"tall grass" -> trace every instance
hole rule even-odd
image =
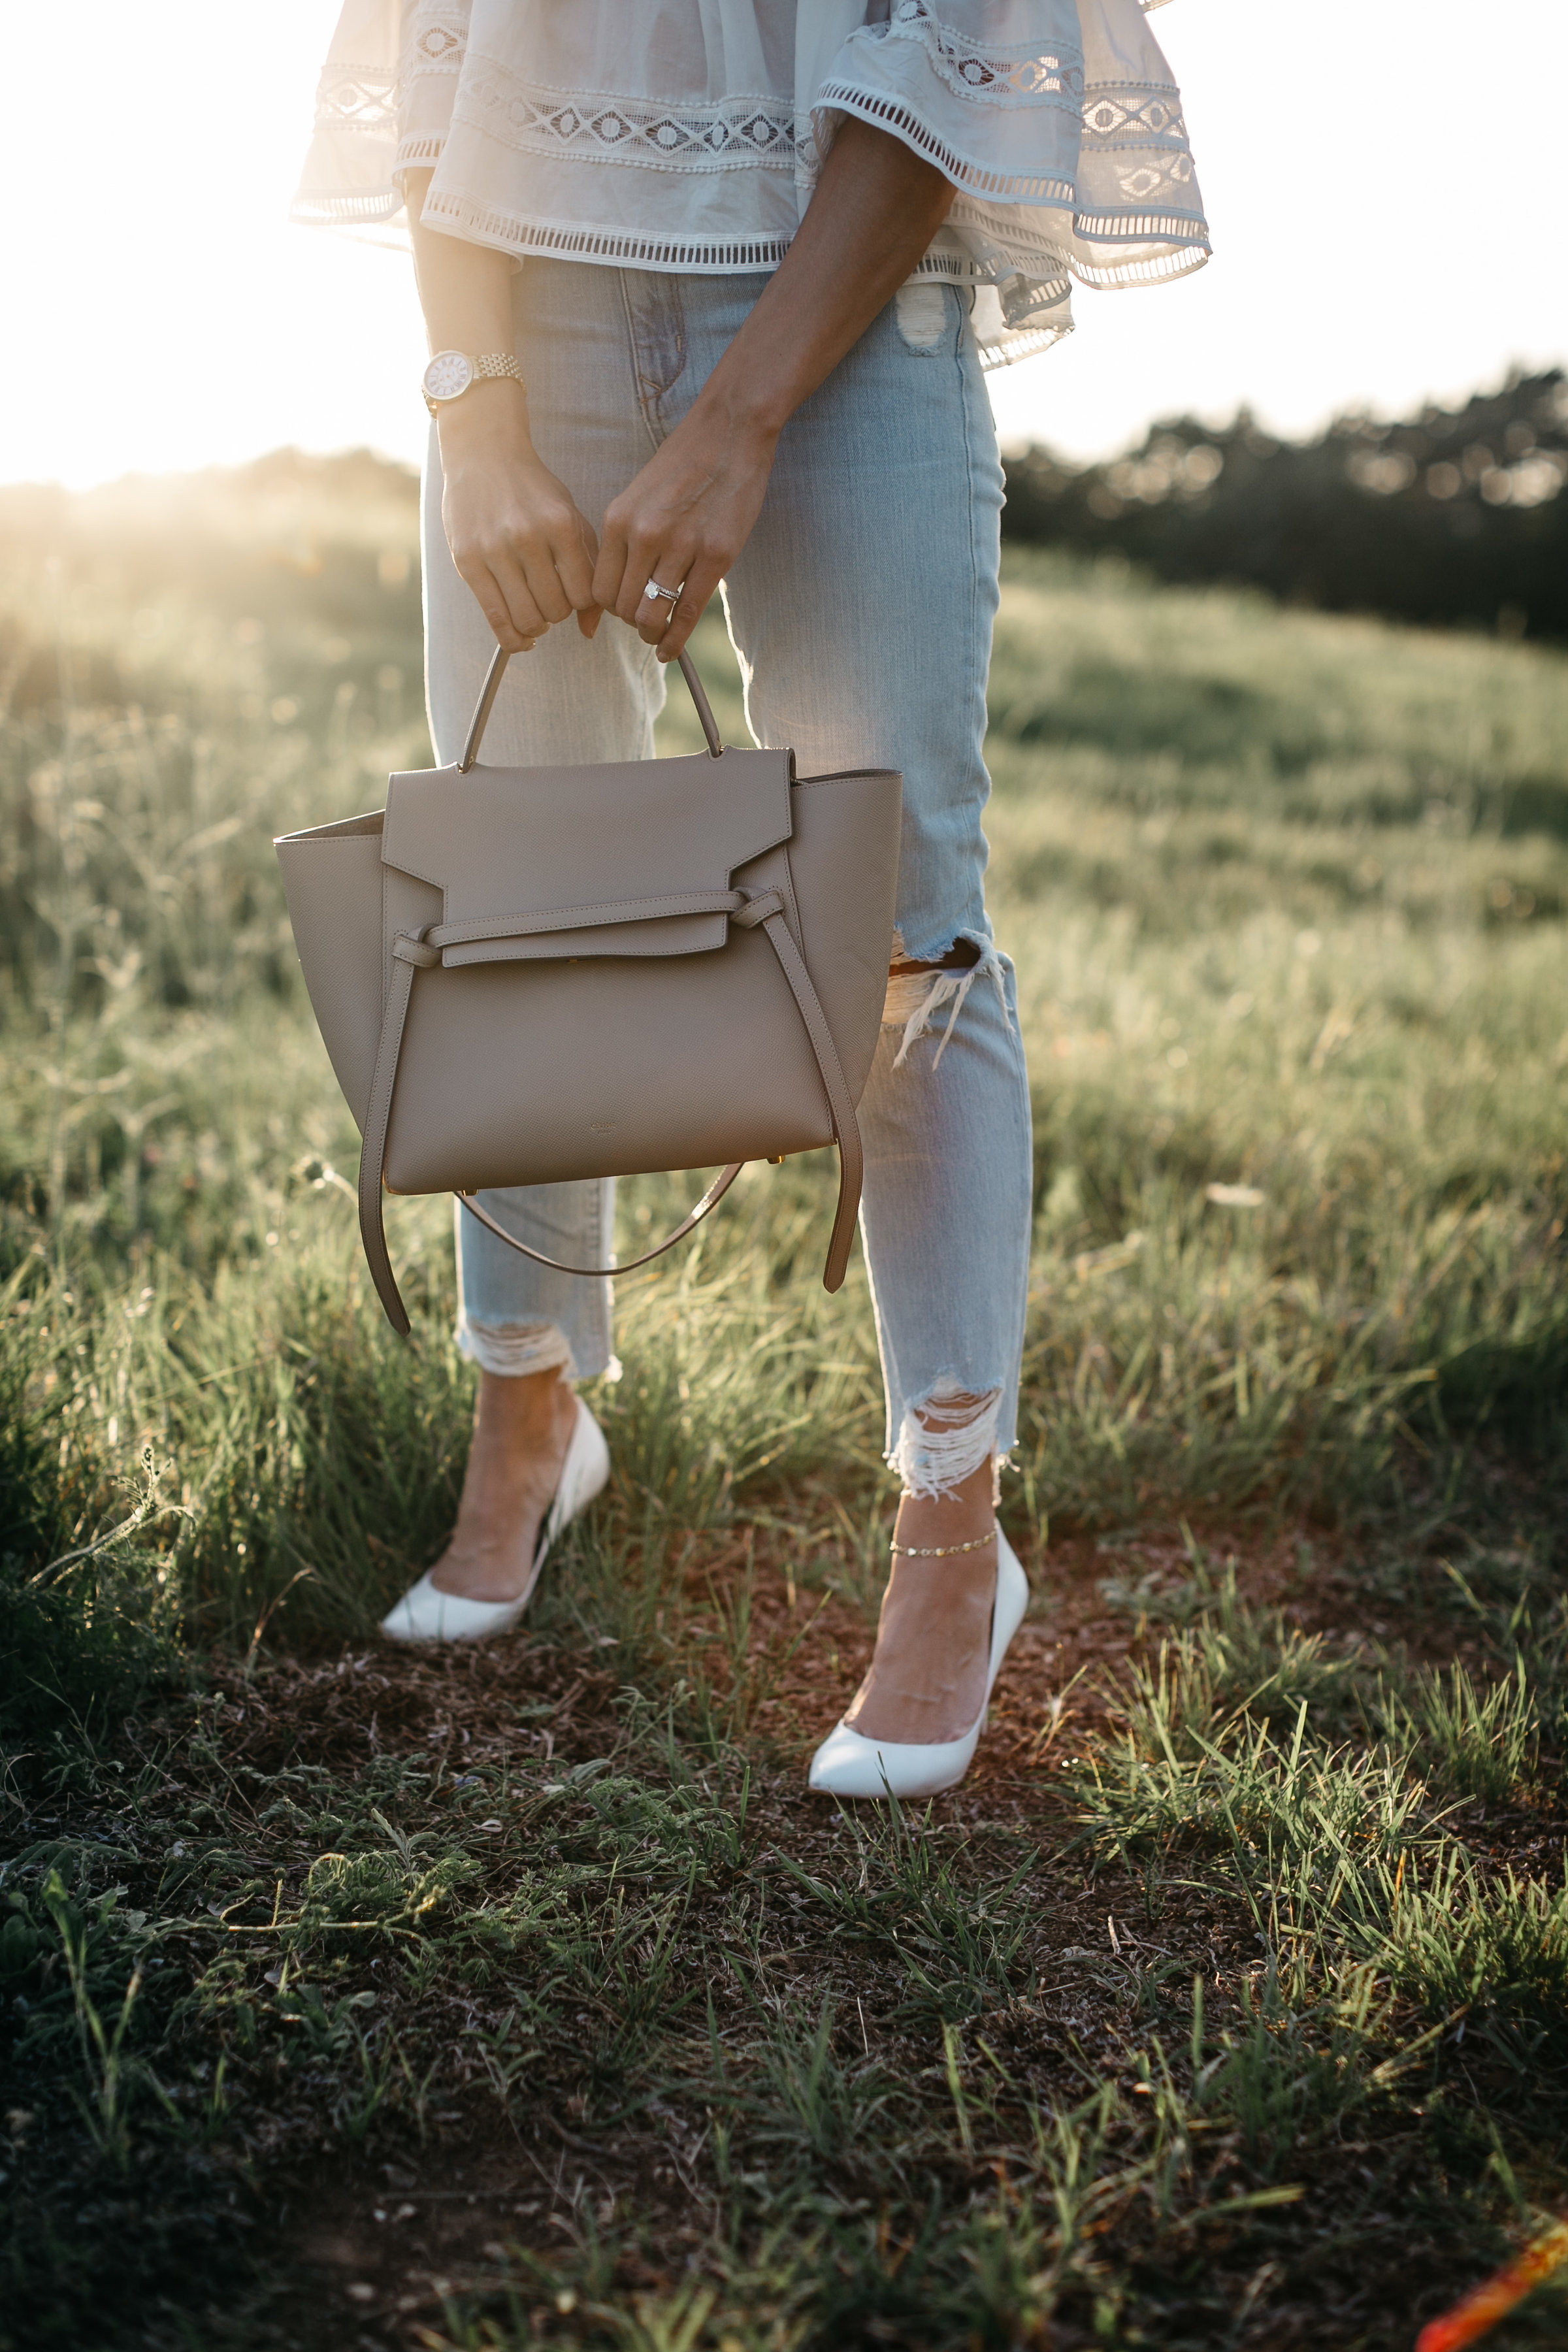
[[[512,1655],[297,1662],[315,1643],[358,1636],[447,1534],[465,1458],[472,1376],[454,1350],[447,1206],[398,1202],[393,1231],[416,1340],[390,1339],[358,1262],[355,1149],[294,969],[269,836],[378,801],[385,770],[425,758],[407,486],[284,465],[177,495],[0,505],[0,1686],[19,1836],[0,1901],[7,2127],[28,2198],[1,2253],[12,2304],[79,2340],[126,2341],[156,2305],[190,2341],[219,2173],[311,2161],[421,2184],[492,2131],[542,2172],[483,2293],[434,2286],[416,2319],[431,2346],[574,2342],[697,2352],[870,2345],[1409,2343],[1412,2281],[1496,2255],[1501,2215],[1557,2198],[1568,1975],[1555,1805],[1568,1702],[1568,1624],[1552,1561],[1567,1328],[1557,985],[1568,850],[1514,821],[1568,759],[1568,666],[1552,654],[1283,613],[1228,593],[1152,595],[1121,572],[1011,558],[994,683],[994,903],[1021,978],[1038,1129],[1034,1296],[1012,1525],[1188,1533],[1182,1584],[1120,1580],[1104,1597],[1154,1640],[1109,1695],[1112,1722],[941,1810],[850,1820],[781,1800],[760,1726],[809,1613],[759,1633],[760,1549],[784,1541],[802,1580],[874,1605],[887,1491],[864,1278],[830,1301],[815,1281],[833,1176],[825,1158],[751,1172],[687,1255],[621,1286],[620,1380],[599,1387],[616,1475]],[[1244,1597],[1202,1530],[1301,1514],[1379,1531],[1384,1595],[1441,1528],[1462,1663],[1415,1670],[1392,1646],[1344,1651]],[[143,1696],[181,1643],[211,1679],[151,1721]],[[668,1216],[688,1179],[626,1185],[625,1239]],[[279,2340],[238,2294],[230,2261],[218,2341]],[[739,702],[711,625],[702,649],[730,731]],[[694,747],[690,714],[671,706],[665,742]]]
[[[1114,1528],[1183,1510],[1306,1509],[1343,1519],[1388,1505],[1402,1481],[1485,1424],[1519,1444],[1554,1431],[1568,1347],[1559,1090],[1565,1038],[1554,989],[1568,852],[1554,837],[1489,831],[1484,811],[1568,755],[1568,668],[1552,654],[1274,612],[1244,595],[1151,593],[1114,570],[1013,557],[994,673],[994,903],[1018,967],[1039,1127],[1037,1242],[1015,1517]],[[3,518],[9,563],[0,629],[0,799],[6,835],[1,1196],[7,1377],[48,1408],[47,1488],[72,1545],[135,1511],[186,1604],[237,1639],[286,1591],[289,1626],[358,1626],[439,1543],[464,1456],[467,1376],[450,1349],[448,1248],[441,1203],[395,1212],[421,1337],[403,1351],[380,1333],[357,1263],[349,1192],[357,1148],[303,1001],[268,843],[276,830],[375,803],[386,769],[423,758],[411,508],[291,478],[195,505],[182,562],[156,516],[136,506]],[[805,1279],[831,1176],[809,1161],[755,1179],[691,1260],[626,1288],[621,1391],[605,1399],[629,1509],[692,1526],[821,1476],[846,1497],[875,1493],[878,1414],[864,1285],[829,1306]],[[629,1234],[662,1215],[683,1179],[626,1187]],[[702,649],[731,730],[740,710],[713,625]],[[672,703],[664,734],[682,743],[694,722]]]

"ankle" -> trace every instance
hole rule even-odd
[[[904,1493],[900,1499],[892,1538],[895,1559],[910,1554],[937,1559],[944,1566],[956,1565],[961,1559],[994,1559],[985,1549],[996,1528],[994,1457],[988,1456],[974,1471],[946,1491],[936,1494]]]
[[[994,1552],[987,1549],[966,1556],[947,1559],[894,1556],[884,1594],[880,1630],[887,1631],[894,1623],[931,1624],[957,1622],[971,1612],[988,1613],[995,1591],[996,1562]]]
[[[481,1370],[475,1411],[475,1444],[496,1446],[510,1454],[554,1456],[568,1441],[575,1414],[575,1392],[568,1381],[554,1369],[544,1372],[512,1376]]]

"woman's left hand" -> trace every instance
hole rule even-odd
[[[596,604],[635,626],[664,663],[676,659],[715,590],[745,545],[763,502],[778,439],[778,427],[731,413],[726,401],[704,395],[606,511],[592,588]],[[647,594],[649,581],[681,592],[676,604]]]

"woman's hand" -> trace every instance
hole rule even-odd
[[[778,438],[778,427],[731,406],[721,394],[710,400],[706,394],[608,509],[592,589],[596,604],[634,625],[665,662],[676,658],[716,588],[744,546],[763,502]],[[682,592],[678,604],[646,594],[648,582]]]
[[[938,170],[888,132],[853,119],[841,125],[799,231],[687,416],[608,510],[593,587],[597,603],[634,625],[665,662],[679,655],[713,591],[743,548],[762,506],[779,436],[796,407],[820,384],[915,268],[951,207],[954,192]],[[682,592],[676,604],[645,593],[647,582]]]
[[[500,646],[510,653],[528,650],[547,627],[576,611],[580,630],[591,638],[601,615],[591,588],[596,538],[563,485],[540,460],[531,443],[525,391],[514,378],[486,378],[438,410],[437,426],[443,473],[443,524],[457,570],[476,597]],[[432,173],[424,169],[405,174],[405,188],[419,290],[432,352],[513,352],[516,343],[514,264],[510,255],[425,227],[421,217]]]
[[[819,385],[913,270],[951,206],[954,191],[938,170],[888,132],[856,120],[842,124],[797,236],[687,416],[606,512],[603,550],[563,484],[540,463],[528,433],[526,402],[510,378],[481,381],[442,412],[438,427],[445,478],[443,518],[454,561],[507,651],[527,650],[544,628],[575,610],[583,635],[593,636],[603,610],[615,610],[668,661],[676,657],[720,581],[742,551],[763,505],[779,436],[797,406]],[[422,213],[431,174],[422,169],[404,180],[419,284],[432,350],[504,351],[514,347],[513,264],[508,255],[423,227]],[[648,581],[680,591],[677,603],[646,594]]]
[[[540,461],[529,436],[524,399],[516,383],[500,379],[478,383],[441,415],[438,426],[443,472],[443,524],[456,567],[480,605],[499,644],[510,654],[528,650],[548,627],[575,613],[583,635],[593,637],[602,613],[593,589],[595,536],[563,483]]]

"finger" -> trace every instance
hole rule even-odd
[[[677,605],[669,597],[654,595],[651,592],[657,581],[661,581],[661,574],[656,571],[649,578],[637,604],[633,617],[634,625],[646,644],[658,646],[671,624]],[[676,589],[681,576],[675,572],[664,584]],[[668,573],[672,569],[667,563],[665,569]]]
[[[489,569],[478,570],[463,574],[500,646],[510,654],[531,650],[541,629],[536,625],[531,630],[518,626],[501,587]]]
[[[695,562],[684,583],[678,605],[664,608],[669,616],[664,635],[658,641],[657,655],[660,662],[673,662],[684,649],[694,627],[723,578],[722,569],[714,560],[700,558]]]
[[[552,547],[555,568],[563,591],[571,607],[580,614],[596,606],[594,586],[595,543],[591,526],[579,513],[573,534],[560,538]]]
[[[541,602],[532,592],[532,585],[516,557],[509,553],[491,558],[491,573],[503,598],[513,625],[520,636],[538,637],[546,632],[553,616],[541,607]],[[559,617],[563,617],[570,607],[563,605]],[[554,602],[562,603],[558,593]]]
[[[638,626],[646,638],[648,630],[639,618],[639,610],[647,601],[646,589],[650,580],[670,589],[679,589],[696,549],[695,533],[684,530],[678,519],[665,524],[640,523],[634,519],[622,526],[623,568],[610,609],[630,625]],[[616,515],[614,507],[606,518],[606,540]]]
[[[631,541],[617,612],[639,631],[646,643],[657,644],[668,629],[673,607],[670,598],[651,593],[658,588],[679,593],[699,552],[692,539],[668,535],[658,541],[650,540],[640,546],[636,537]]]
[[[635,538],[628,546],[626,564],[615,608],[620,617],[637,629],[647,642],[655,643],[664,632],[669,609],[668,600],[648,593],[653,586],[678,591],[685,576],[690,554],[677,542],[639,542]]]
[[[520,541],[507,552],[544,624],[552,625],[569,617],[574,606],[563,583],[552,546],[544,539]],[[500,564],[492,564],[509,586],[509,603],[511,598],[503,559]]]
[[[602,610],[616,612],[627,560],[626,535],[616,519],[613,508],[606,515],[603,538],[597,551],[592,580],[592,591],[595,602]]]

